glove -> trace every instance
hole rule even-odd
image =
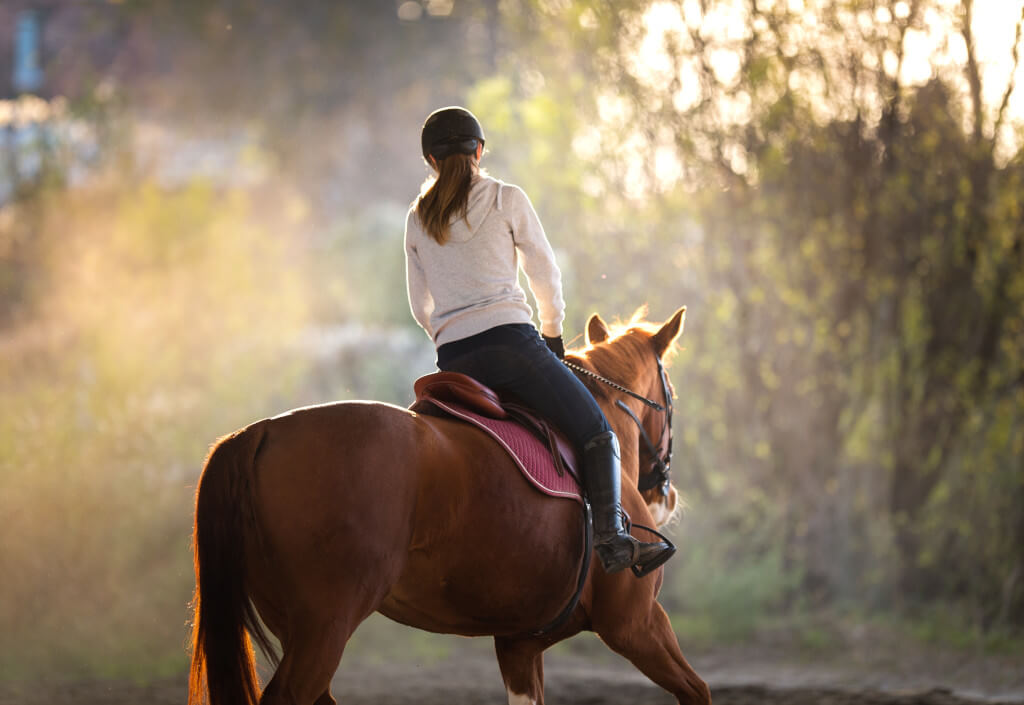
[[[561,336],[552,337],[542,336],[545,344],[559,359],[564,359],[565,352],[563,340]]]

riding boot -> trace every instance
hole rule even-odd
[[[635,566],[634,572],[642,577],[667,561],[675,552],[675,548],[665,542],[643,543],[632,537],[626,526],[626,515],[621,505],[621,474],[619,444],[613,431],[607,431],[592,438],[584,445],[583,474],[588,496],[592,506],[594,531],[594,548],[606,572],[612,573]]]

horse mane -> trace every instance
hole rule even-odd
[[[576,358],[578,361],[587,362],[602,375],[627,386],[634,382],[637,370],[637,362],[654,351],[649,340],[661,329],[661,324],[646,320],[649,307],[645,304],[636,309],[628,320],[622,321],[618,319],[608,325],[609,337],[602,342],[566,351],[567,356]],[[584,377],[582,381],[596,398],[609,398],[612,390],[606,386]],[[666,363],[678,351],[675,342],[665,354]]]

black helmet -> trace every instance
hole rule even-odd
[[[421,145],[424,158],[428,160],[431,155],[436,159],[443,158],[455,153],[471,154],[476,151],[477,143],[483,144],[485,140],[484,133],[478,120],[471,112],[462,107],[453,106],[439,109],[431,113],[424,122],[421,134]]]

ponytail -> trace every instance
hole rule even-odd
[[[455,216],[466,218],[469,193],[471,189],[473,177],[478,171],[475,154],[456,153],[436,160],[438,174],[420,196],[416,208],[417,214],[427,233],[439,244],[444,245],[449,238],[449,224]]]

